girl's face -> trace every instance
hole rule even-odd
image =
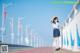
[[[54,21],[57,22],[59,20],[57,19]]]

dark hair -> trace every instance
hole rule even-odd
[[[58,19],[58,17],[54,17],[54,20],[53,18],[52,23],[56,24],[55,20],[57,19],[57,22],[59,22]]]

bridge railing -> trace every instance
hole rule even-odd
[[[65,24],[63,27],[63,31],[62,29],[63,35],[63,48],[75,51],[79,51],[80,45],[80,32],[79,34],[80,28],[80,10],[79,12],[80,6],[78,6],[79,4],[75,4],[73,7],[72,11],[71,12],[68,16],[68,18],[65,22],[64,24]],[[79,3],[80,3],[80,1],[78,1]]]

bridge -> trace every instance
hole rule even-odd
[[[73,4],[73,8],[68,16],[68,18],[65,22],[65,23],[60,24],[62,25],[61,28],[61,32],[62,38],[61,36],[62,39],[61,44],[62,42],[61,46],[61,50],[59,51],[55,51],[55,48],[52,47],[52,45],[46,45],[46,41],[42,40],[44,39],[34,31],[33,32],[31,28],[26,26],[26,31],[23,35],[23,33],[22,18],[20,18],[22,17],[18,18],[17,22],[18,20],[18,30],[17,28],[18,34],[16,35],[17,39],[15,39],[14,29],[13,25],[14,27],[14,20],[12,17],[10,20],[10,33],[11,37],[10,35],[11,40],[8,40],[11,42],[8,42],[5,36],[6,34],[5,27],[6,13],[5,15],[6,11],[5,8],[6,8],[4,4],[3,7],[3,11],[2,26],[0,32],[1,37],[0,38],[1,38],[0,45],[0,50],[2,48],[1,45],[4,45],[2,46],[7,45],[8,47],[8,53],[80,53],[80,32],[79,34],[80,30],[80,7],[79,3],[74,5]],[[80,2],[79,0],[76,2]],[[27,35],[24,35],[25,34]]]

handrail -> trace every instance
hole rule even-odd
[[[67,19],[68,20],[64,21],[68,23],[70,22],[69,19],[71,18],[72,21],[73,17],[70,16],[74,16],[74,12],[77,6],[80,2],[80,0],[77,0],[77,3],[73,5],[72,9],[69,14],[68,13]],[[63,23],[65,24],[67,23]]]

